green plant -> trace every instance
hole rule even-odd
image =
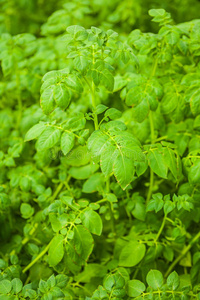
[[[89,29],[76,25],[67,26],[67,33],[59,32],[44,38],[35,38],[32,34],[2,35],[0,42],[2,51],[0,55],[2,71],[0,89],[1,98],[0,163],[2,171],[0,175],[0,255],[0,299],[70,299],[105,300],[136,299],[200,299],[199,284],[199,241],[200,235],[198,224],[200,219],[199,198],[200,170],[199,139],[200,120],[199,89],[199,28],[200,20],[174,25],[170,14],[163,9],[152,9],[148,13],[160,27],[158,33],[143,33],[137,28],[125,38],[111,29],[105,30],[93,26]],[[37,104],[39,96],[41,109]],[[49,29],[45,24],[43,30]]]

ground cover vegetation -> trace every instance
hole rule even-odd
[[[107,2],[75,1],[68,3],[50,1],[49,6],[45,6],[43,1],[2,1],[0,50],[1,72],[0,92],[1,98],[0,109],[0,300],[32,299],[102,300],[143,299],[200,299],[200,228],[199,224],[200,218],[200,70],[200,20],[195,19],[199,2],[189,1],[176,13],[179,1],[161,3],[171,14],[162,8],[158,2],[145,1],[145,6],[139,1],[114,1],[113,6]],[[14,15],[14,9],[19,9],[19,14]]]

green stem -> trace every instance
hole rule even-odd
[[[146,204],[148,204],[148,203],[151,198],[153,190],[154,180],[154,174],[152,170],[150,170],[150,183],[147,197]]]
[[[164,216],[161,226],[157,234],[155,241],[157,241],[159,238],[164,228],[166,221],[166,216]]]
[[[153,144],[155,141],[154,126],[153,118],[153,114],[152,111],[150,111],[149,116],[150,127],[151,137],[151,143]]]
[[[98,118],[96,113],[95,112],[96,106],[96,102],[95,87],[93,80],[92,82],[92,86],[90,83],[85,76],[84,79],[88,86],[91,92],[92,99],[92,103],[94,116],[94,120],[95,130],[98,130],[99,127],[98,122]]]
[[[194,237],[188,245],[189,246],[185,247],[181,253],[173,262],[169,267],[164,276],[167,277],[172,271],[177,264],[187,253],[191,248],[196,241],[200,238],[200,231],[199,233],[194,236]]]
[[[92,104],[95,111],[96,108],[96,104],[95,89],[94,82],[92,82]],[[95,130],[98,130],[98,117],[96,113],[94,111],[94,120]]]
[[[158,55],[155,59],[152,69],[151,74],[151,76],[152,78],[155,74],[158,63]]]
[[[110,201],[109,203],[109,207],[111,219],[111,226],[112,232],[114,235],[115,231],[115,225],[113,213],[112,207],[112,203]],[[110,178],[109,176],[106,182],[106,192],[109,193],[110,191]]]
[[[139,299],[137,298],[141,299],[142,297],[144,298],[145,296],[152,295],[152,294],[155,295],[159,295],[159,296],[163,293],[175,295],[180,295],[187,294],[189,296],[198,298],[196,297],[198,296],[192,293],[193,292],[184,293],[184,291],[175,291],[173,290],[169,291],[171,290],[167,291],[158,291],[160,290],[156,291],[143,293],[139,296],[138,296],[133,299]]]
[[[17,124],[16,126],[18,129],[21,121],[22,115],[22,111],[23,107],[21,98],[20,85],[20,79],[19,72],[17,69],[16,73],[16,77],[17,91],[17,95],[18,107],[18,111]]]
[[[154,174],[151,168],[150,173],[150,182],[147,198],[146,203],[148,203],[151,198],[153,189],[154,181]],[[149,116],[150,127],[151,135],[151,144],[153,144],[155,140],[154,128],[153,115],[152,111],[150,111]]]
[[[32,262],[28,264],[29,265],[25,267],[22,272],[24,273],[32,267],[42,256],[44,256],[47,251],[48,251],[52,240],[51,240],[49,244],[45,247],[43,251],[41,251],[41,252]]]
[[[54,193],[51,198],[51,202],[53,202],[56,198],[62,189],[64,184],[62,181],[57,187]]]

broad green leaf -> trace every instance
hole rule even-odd
[[[119,91],[120,90],[124,87],[126,86],[127,82],[127,80],[123,79],[124,78],[120,76],[116,76],[114,79],[114,85],[113,92]]]
[[[85,262],[87,261],[93,249],[94,243],[92,236],[88,230],[82,225],[77,225],[74,229],[74,237],[73,241],[76,253],[80,256],[81,259]]]
[[[163,151],[164,157],[164,161],[165,159],[166,164],[176,180],[177,180],[178,174],[178,172],[177,167],[178,167],[177,163],[177,159],[176,159],[174,151],[171,149],[166,147],[166,149],[165,147]]]
[[[60,231],[62,229],[62,225],[58,218],[55,214],[50,213],[49,216],[49,220],[50,220],[53,231],[56,232]]]
[[[167,278],[167,286],[170,288],[168,289],[177,290],[178,286],[179,288],[180,281],[179,277],[176,271],[172,272]]]
[[[55,85],[51,85],[53,86],[50,86],[43,91],[41,95],[40,101],[43,112],[48,115],[49,114],[56,108],[56,103],[54,97],[54,93]]]
[[[137,297],[143,293],[146,289],[145,284],[138,280],[129,280],[127,284],[127,293],[129,297]]]
[[[200,114],[200,104],[199,100],[200,94],[200,90],[199,88],[194,90],[193,89],[193,93],[191,93],[190,102],[190,107],[192,112],[195,116],[199,114]]]
[[[93,173],[99,169],[99,165],[97,164],[90,164],[85,166],[79,167],[74,167],[70,168],[68,172],[73,178],[81,180],[86,179],[92,175]]]
[[[86,209],[88,210],[84,210],[84,212],[80,215],[83,225],[92,233],[100,236],[102,232],[102,227],[103,227],[101,218],[98,213],[90,209]]]
[[[164,16],[165,14],[165,10],[163,9],[150,9],[148,12],[150,16],[156,17],[159,16]]]
[[[144,244],[141,244],[136,241],[129,241],[125,247],[122,250],[120,254],[119,261],[119,266],[126,267],[132,267],[138,264],[143,258],[145,256],[146,248]]]
[[[105,116],[107,116],[112,120],[120,118],[122,114],[120,111],[114,108],[110,108],[105,112]]]
[[[135,171],[134,164],[133,160],[131,158],[124,156],[122,152],[120,151],[119,151],[120,153],[116,158],[113,165],[113,172],[117,180],[117,181],[124,190],[133,179]]]
[[[40,135],[41,135],[44,130],[46,129],[46,125],[44,123],[40,123],[33,126],[33,127],[29,129],[30,130],[26,133],[25,137],[25,141],[29,141],[36,138]]]
[[[161,272],[157,270],[153,270],[149,271],[147,275],[146,280],[148,284],[153,290],[157,290],[161,288],[164,282],[163,276]]]
[[[82,190],[84,193],[93,193],[97,191],[102,189],[103,181],[103,177],[101,173],[97,173],[93,174],[83,185]]]
[[[200,160],[197,160],[190,169],[188,175],[188,179],[190,183],[196,184],[200,183]]]
[[[150,109],[148,102],[147,102],[145,98],[143,101],[138,104],[134,109],[133,107],[133,116],[136,121],[140,123],[144,121],[147,117],[149,113]]]
[[[117,180],[124,190],[133,179],[135,171],[134,162],[137,161],[143,161],[145,158],[142,152],[140,147],[140,143],[129,133],[125,131],[116,131],[111,129],[109,129],[112,133],[100,130],[93,132],[88,141],[88,148],[92,155],[92,158],[98,163],[100,159],[101,169],[105,176],[109,175],[113,172]]]
[[[75,36],[76,34],[80,32],[85,31],[85,28],[81,26],[77,25],[70,25],[72,26],[68,26],[66,30],[67,30],[67,32]]]
[[[76,76],[72,74],[71,74],[67,76],[64,81],[65,81],[65,83],[73,92],[80,93],[84,90],[83,89],[80,79]]]
[[[54,90],[54,98],[56,103],[61,109],[65,110],[69,105],[71,97],[70,93],[67,88],[64,84],[60,83],[61,84],[55,85]]]
[[[166,179],[167,178],[167,174],[168,168],[165,162],[163,154],[162,155],[158,149],[150,149],[150,150],[147,157],[149,162],[150,167],[154,173],[161,177]]]
[[[14,293],[17,294],[22,290],[23,286],[23,285],[22,281],[18,278],[14,278],[11,282]]]
[[[167,92],[169,93],[166,93],[162,99],[161,104],[161,112],[164,114],[171,114],[176,108],[178,104],[178,103],[180,100],[181,95],[173,93]]]
[[[64,132],[63,134],[62,132],[61,141],[61,149],[65,156],[66,155],[69,153],[69,152],[74,146],[75,137],[73,133],[68,132]]]
[[[91,76],[96,86],[97,86],[100,84],[104,86],[107,90],[112,92],[114,87],[114,78],[110,71],[108,70],[106,65],[105,63],[101,61],[97,61],[94,65],[91,74]]]
[[[54,236],[54,237],[51,242],[49,249],[48,256],[48,261],[50,266],[56,266],[62,259],[64,255],[64,248],[63,244],[64,238],[61,234]]]
[[[0,294],[7,294],[11,291],[12,285],[10,281],[6,279],[4,279],[0,281]]]
[[[126,104],[133,107],[134,115],[136,121],[141,122],[145,119],[148,113],[149,109],[153,110],[154,112],[157,108],[158,104],[158,100],[162,97],[163,91],[161,85],[154,79],[150,79],[140,76],[142,75],[138,75],[133,78],[134,81],[129,82],[128,86],[128,92],[126,96]],[[143,117],[142,112],[142,110],[144,115]]]
[[[100,104],[96,106],[95,112],[96,114],[100,114],[104,112],[108,107],[102,104]]]
[[[75,69],[76,69],[81,72],[85,72],[89,64],[89,62],[87,58],[88,57],[82,56],[77,56],[74,60],[74,65]]]
[[[100,81],[101,83],[107,90],[112,92],[114,87],[114,78],[112,74],[106,69],[104,70],[100,73]]]
[[[40,136],[37,142],[37,149],[40,151],[46,149],[48,149],[52,147],[58,142],[60,138],[61,132],[60,130],[54,127],[48,126],[45,130]]]
[[[69,119],[66,123],[64,127],[65,128],[71,131],[75,131],[80,130],[85,128],[86,120],[84,116],[84,114],[80,113],[78,114],[76,115],[78,116],[75,116]]]
[[[100,264],[95,263],[91,263],[86,265],[83,271],[76,276],[75,275],[75,280],[81,282],[87,283],[91,282],[91,280],[95,277],[99,277],[101,278],[105,276],[107,272],[107,270],[105,266]]]

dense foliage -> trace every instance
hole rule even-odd
[[[200,299],[200,251],[199,240],[200,204],[200,69],[200,19],[176,24],[163,8],[155,9],[160,3],[145,1],[146,7],[139,1],[113,1],[112,6],[109,2],[83,1],[50,1],[49,6],[45,8],[43,1],[2,1],[2,18],[0,47],[1,75],[0,90],[0,167],[0,300],[35,299],[47,300],[58,299],[76,300],[169,299]],[[198,1],[189,1],[197,6],[187,6],[176,14],[176,20],[183,20],[184,11],[188,9],[188,17],[195,18],[199,5]],[[168,0],[162,4],[174,13]],[[144,33],[140,29],[150,29],[158,33]],[[30,19],[26,17],[32,9],[38,14],[32,14]],[[20,13],[12,17],[16,5]],[[148,16],[142,12],[150,7]],[[150,27],[149,17],[154,25]],[[179,1],[174,1],[173,5],[178,5]]]

